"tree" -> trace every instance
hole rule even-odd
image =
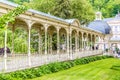
[[[109,17],[114,17],[118,12],[119,10],[120,12],[120,8],[119,4],[120,6],[120,1],[118,0],[88,0],[92,5],[95,11],[101,11],[103,15],[103,17],[106,17],[104,18]]]
[[[84,0],[85,1],[79,0],[34,0],[29,3],[27,4],[32,6],[30,7],[39,11],[43,11],[42,12],[53,14],[52,15],[67,19],[72,18],[76,18],[80,20],[82,24],[88,23],[89,21],[93,20],[94,16],[94,12],[91,5],[88,1]]]
[[[72,10],[71,5],[69,0],[56,0],[55,6],[54,6],[52,10],[51,8],[51,14],[52,14],[59,17],[66,19],[73,17],[72,16]]]
[[[0,19],[0,29],[7,28],[7,24],[10,22],[14,22],[15,18],[19,15],[26,11],[27,9],[27,7],[25,6],[21,6],[23,5],[19,6],[13,10],[9,12],[8,13],[1,16]]]
[[[76,18],[80,20],[81,24],[85,24],[89,22],[94,19],[94,12],[91,5],[88,1],[84,0],[71,0],[71,4],[73,5],[71,5],[73,13],[73,18]]]
[[[105,17],[114,17],[118,12],[119,10],[120,12],[120,8],[119,4],[120,6],[120,1],[118,0],[110,0],[108,4],[106,5],[105,9],[102,9],[103,15]]]
[[[31,5],[30,8],[37,10],[42,12],[49,13],[51,10],[55,5],[55,0],[34,0],[27,4],[28,6]]]
[[[100,10],[104,8],[105,8],[106,4],[108,4],[110,0],[88,0],[92,5],[95,11],[96,10]]]

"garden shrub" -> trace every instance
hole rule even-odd
[[[44,76],[44,74],[48,74],[52,73],[52,72],[49,67],[48,65],[44,65],[39,68],[40,70],[43,74]]]
[[[63,62],[62,65],[63,68],[66,69],[71,68],[71,64],[68,62]]]
[[[69,61],[60,62],[56,62],[40,66],[40,67],[28,69],[17,71],[9,73],[4,74],[0,74],[0,80],[22,80],[34,78],[39,77],[43,75],[57,72],[63,70],[68,69],[76,65],[86,64],[94,61],[108,58],[112,58],[112,56],[89,56],[91,57],[87,57],[73,60]]]
[[[11,77],[16,78],[23,78],[23,79],[27,78],[26,74],[25,74],[24,70],[22,71],[18,71],[10,73]]]

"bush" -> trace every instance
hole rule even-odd
[[[43,75],[57,72],[63,70],[68,69],[76,65],[86,64],[94,61],[108,58],[112,58],[112,56],[90,56],[92,57],[87,57],[73,60],[71,61],[57,62],[52,63],[45,65],[40,66],[40,67],[28,69],[23,70],[9,73],[5,74],[0,74],[0,80],[20,80],[29,79],[42,76]]]

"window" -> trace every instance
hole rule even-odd
[[[117,38],[117,36],[114,37]]]
[[[118,31],[118,27],[116,25],[115,27],[115,31]]]

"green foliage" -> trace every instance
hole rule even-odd
[[[88,1],[84,0],[71,0],[71,5],[73,13],[73,16],[71,17],[79,19],[81,23],[81,24],[85,24],[89,22],[94,19],[94,12],[92,8],[92,7]]]
[[[45,65],[35,68],[28,69],[14,72],[9,73],[5,74],[1,74],[0,76],[0,80],[16,80],[14,79],[22,80],[34,78],[39,77],[46,74],[54,73],[59,71],[68,69],[76,65],[86,64],[94,61],[108,58],[112,58],[112,56],[90,56],[92,57],[88,57],[77,59],[76,59],[72,61],[58,62],[52,63]]]
[[[94,12],[91,5],[88,1],[84,0],[34,0],[27,4],[28,6],[31,5],[33,6],[30,6],[30,7],[39,11],[46,12],[44,13],[49,13],[55,16],[56,16],[66,19],[75,18],[79,19],[82,24],[88,23],[89,21],[93,20],[94,16]]]
[[[10,22],[13,23],[16,17],[18,16],[27,10],[27,7],[22,5],[20,6],[19,6],[13,10],[9,11],[8,13],[1,16],[0,19],[0,29],[5,29],[9,26],[5,26]]]
[[[28,6],[31,5],[30,7],[33,9],[35,9],[39,11],[46,12],[44,13],[49,13],[52,8],[53,10],[53,8],[55,5],[55,0],[32,0],[31,2],[27,4]]]
[[[8,23],[14,23],[16,17],[23,13],[27,10],[27,7],[22,5],[20,6],[19,6],[16,8],[10,11],[6,14],[2,15],[0,18],[0,31],[1,29],[0,34],[1,35],[0,40],[1,42],[0,47],[3,47],[4,46],[3,42],[4,43],[3,39],[4,41],[4,31],[3,33],[4,29],[7,30],[8,33],[9,35],[8,34],[8,38],[7,42],[8,40],[8,45],[7,45],[11,50],[12,40],[12,31],[6,29],[8,28]],[[17,43],[18,45],[19,43],[19,48],[21,47],[25,49],[27,48],[24,48],[28,46],[23,46],[27,44],[26,43],[25,44],[22,38],[20,39],[17,38],[17,41],[15,38],[15,52],[17,50],[18,52],[17,48],[18,50],[17,45],[18,47]],[[22,50],[21,48],[21,52],[25,52],[27,50]]]
[[[114,17],[118,12],[119,10],[120,12],[120,8],[119,4],[120,6],[120,1],[118,0],[88,0],[92,5],[95,11],[101,11],[103,13],[103,17]]]
[[[71,7],[70,0],[56,0],[55,7],[54,5],[53,9],[51,9],[50,13],[54,15],[55,16],[61,17],[62,18],[67,19],[71,18],[72,14],[72,8]]]

